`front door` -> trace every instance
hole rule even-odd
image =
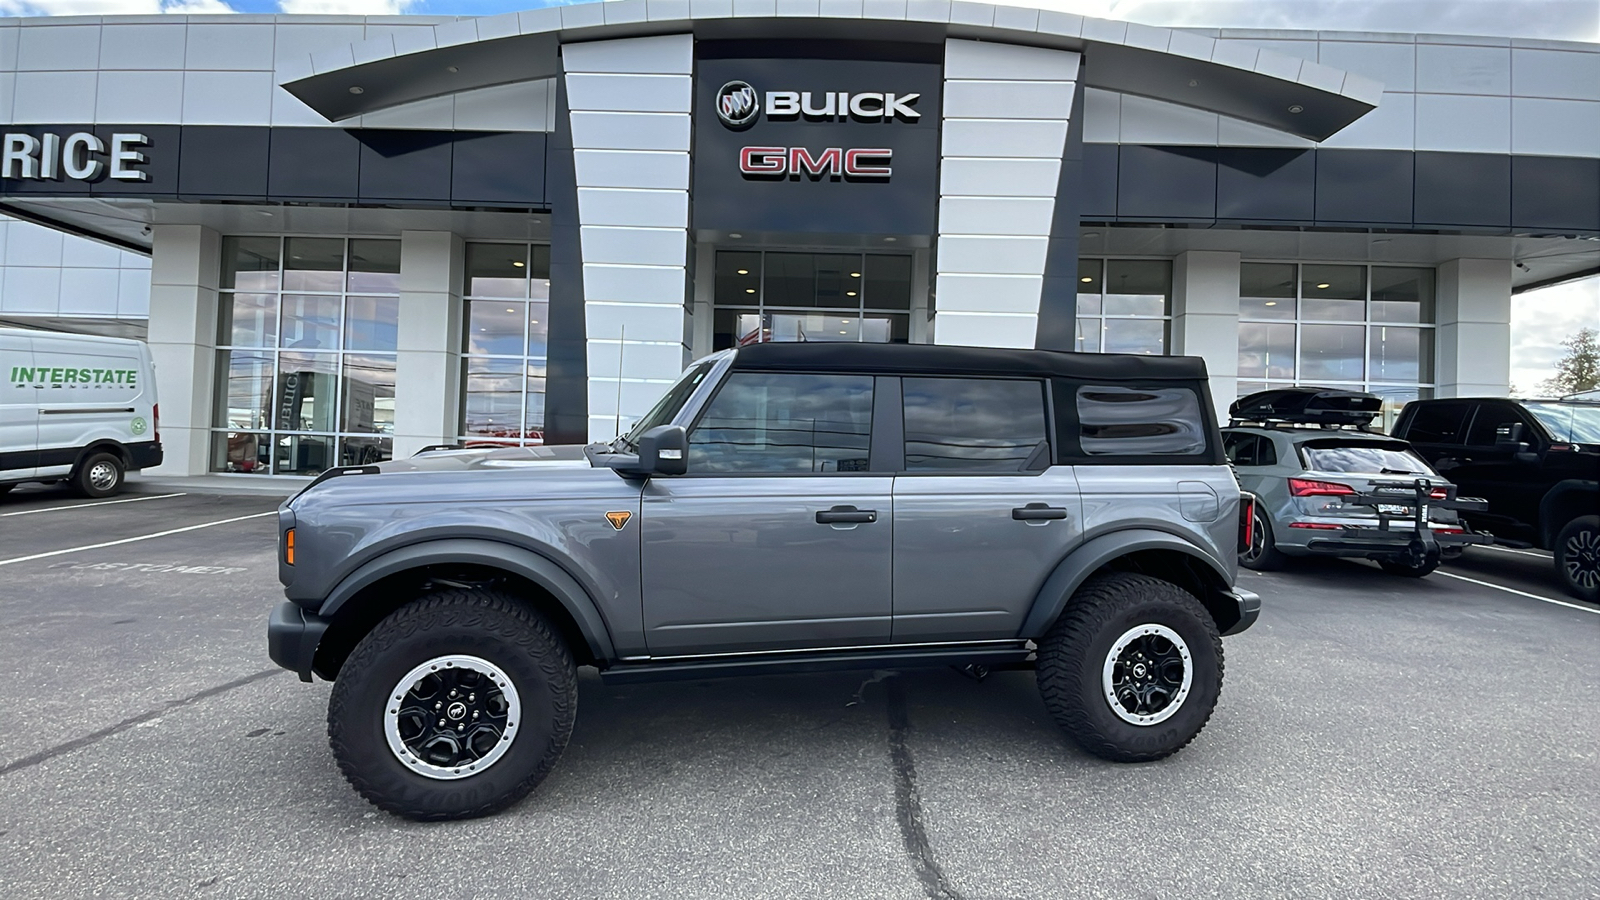
[[[893,475],[874,473],[869,465],[874,385],[873,376],[733,371],[689,433],[688,474],[651,479],[642,494],[642,579],[646,640],[653,656],[884,643],[890,636]]]

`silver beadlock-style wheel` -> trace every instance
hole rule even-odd
[[[511,747],[521,715],[521,701],[510,677],[499,667],[482,658],[465,654],[432,658],[409,671],[392,689],[384,717],[384,731],[390,751],[413,772],[433,779],[448,780],[464,778],[483,772],[500,760]]]
[[[1163,625],[1153,623],[1135,626],[1121,635],[1107,654],[1102,671],[1102,690],[1112,711],[1122,720],[1134,725],[1147,726],[1163,722],[1178,711],[1189,694],[1193,681],[1193,667],[1189,647],[1177,632]]]

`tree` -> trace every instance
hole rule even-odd
[[[1542,391],[1557,395],[1564,395],[1593,390],[1600,386],[1600,344],[1595,330],[1585,328],[1561,343],[1567,352],[1557,363],[1555,376],[1539,385]]]

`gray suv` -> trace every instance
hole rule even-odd
[[[575,666],[593,666],[610,682],[864,668],[1034,669],[1045,703],[1064,730],[1089,752],[1117,761],[1152,761],[1179,750],[1203,728],[1219,696],[1224,665],[1220,635],[1241,632],[1258,617],[1259,598],[1233,586],[1239,535],[1239,489],[1225,459],[1201,360],[905,345],[763,344],[720,353],[693,364],[627,436],[588,446],[426,451],[408,460],[331,470],[280,508],[280,576],[288,598],[270,616],[270,656],[302,677],[334,679],[328,718],[331,749],[347,780],[377,807],[415,819],[451,819],[492,813],[527,795],[551,769],[568,741],[576,711]]]

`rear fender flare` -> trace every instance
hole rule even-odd
[[[1107,563],[1130,553],[1147,550],[1168,550],[1180,552],[1206,565],[1224,585],[1232,584],[1232,576],[1216,561],[1188,541],[1176,535],[1152,529],[1137,528],[1117,531],[1095,537],[1074,550],[1059,563],[1041,587],[1019,633],[1020,638],[1034,639],[1043,636],[1081,585],[1095,572]],[[1201,603],[1210,606],[1202,596]]]
[[[609,630],[596,605],[576,580],[556,562],[531,550],[490,540],[447,539],[422,542],[395,549],[369,561],[344,578],[324,600],[317,613],[320,617],[331,620],[350,599],[363,589],[390,575],[432,564],[469,564],[497,568],[520,576],[542,587],[563,607],[577,625],[594,658],[598,660],[611,660],[617,658]]]
[[[1567,479],[1554,484],[1540,502],[1539,517],[1540,521],[1539,536],[1541,543],[1546,547],[1553,547],[1557,536],[1571,518],[1557,515],[1557,509],[1571,505],[1581,510],[1593,510],[1597,507],[1596,499],[1600,492],[1600,482],[1580,479]]]

